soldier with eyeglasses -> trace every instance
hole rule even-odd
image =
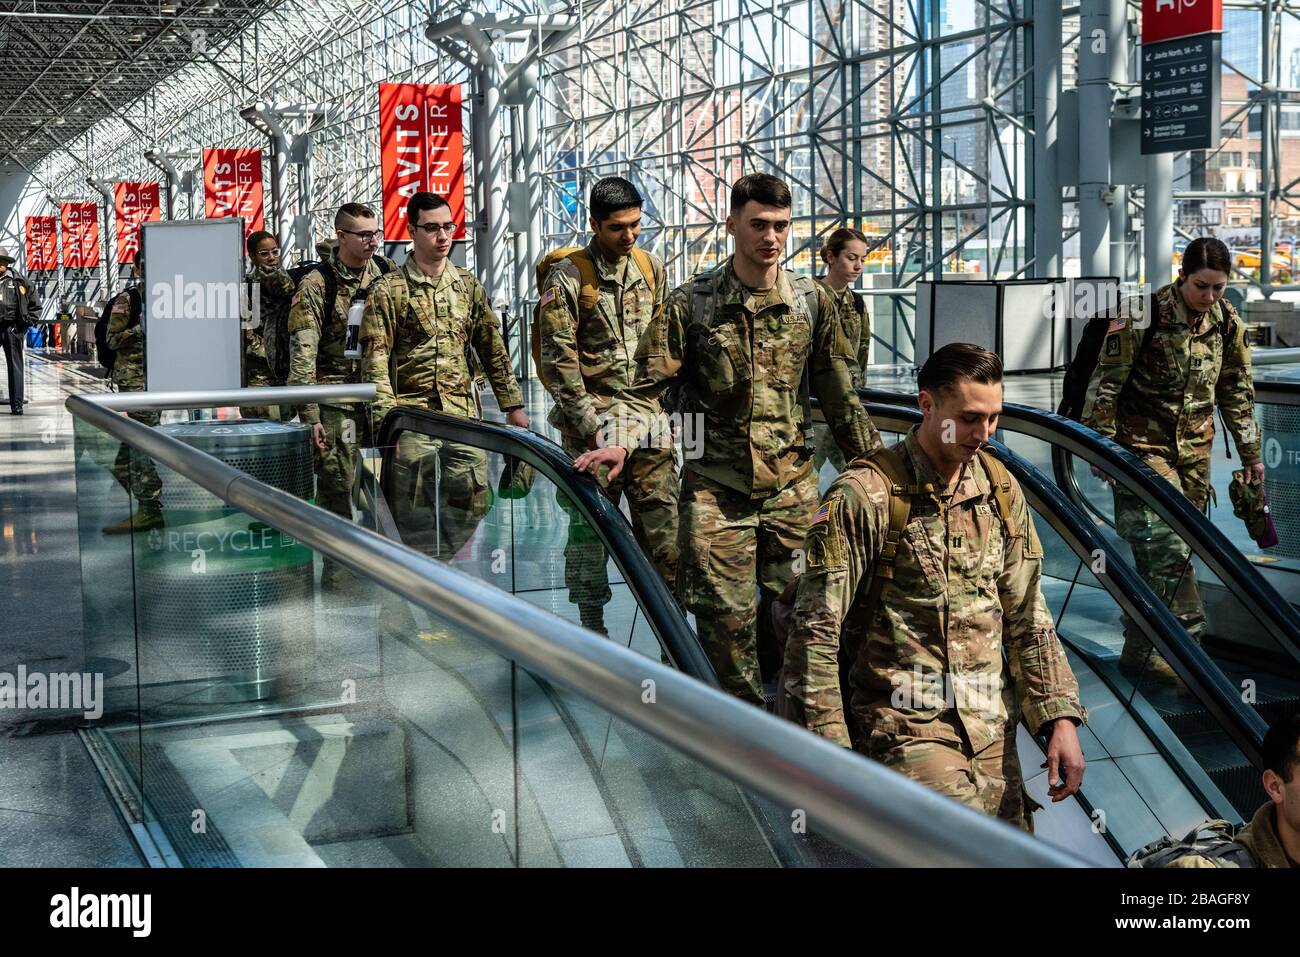
[[[325,265],[303,277],[291,301],[287,325],[290,337],[288,386],[364,382],[359,337],[361,316],[366,298],[377,278],[396,268],[391,261],[375,253],[382,238],[375,213],[366,206],[349,202],[338,210],[335,219],[337,243]],[[353,519],[352,490],[359,445],[370,412],[362,405],[311,404],[298,406],[300,420],[312,426],[318,478],[316,504],[348,519]],[[349,577],[345,569],[327,558],[322,573],[322,587],[328,589],[343,585]]]
[[[407,219],[413,241],[411,255],[401,268],[377,281],[367,300],[360,336],[365,348],[365,378],[377,386],[375,410],[378,419],[399,404],[473,418],[483,418],[474,369],[481,367],[509,424],[528,429],[529,421],[504,341],[501,324],[490,305],[481,281],[449,260],[456,224],[446,199],[430,192],[417,192],[408,202]],[[480,449],[437,440],[409,431],[399,435],[395,463],[393,515],[405,543],[443,560],[451,560],[473,535],[490,504],[486,454]]]

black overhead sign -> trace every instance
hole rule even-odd
[[[1220,136],[1220,33],[1206,33],[1193,36],[1140,45],[1142,102],[1141,106],[1141,153],[1146,154],[1218,148]]]

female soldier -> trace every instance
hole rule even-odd
[[[246,247],[250,262],[250,270],[245,278],[251,291],[253,283],[258,284],[258,313],[255,321],[245,329],[245,387],[285,385],[288,368],[286,319],[295,287],[292,279],[279,263],[280,252],[276,238],[267,231],[256,231],[248,237]],[[263,406],[241,408],[241,415],[246,418],[271,418],[272,408]]]
[[[870,336],[870,318],[863,298],[852,289],[863,270],[868,249],[868,240],[862,232],[848,227],[841,227],[832,232],[821,250],[821,256],[827,267],[827,273],[819,279],[837,305],[845,331],[857,360],[848,364],[854,387],[862,388],[869,356]],[[814,456],[814,470],[819,470],[828,458],[839,471],[845,465],[841,451],[831,437],[828,426],[819,423],[815,430],[817,447]]]
[[[1089,388],[1082,418],[1084,423],[1131,450],[1203,511],[1210,493],[1210,459],[1215,431],[1213,417],[1217,405],[1234,440],[1249,483],[1262,482],[1263,468],[1244,323],[1223,296],[1231,269],[1231,255],[1222,241],[1204,236],[1189,243],[1176,281],[1155,291],[1145,317],[1142,300],[1130,300],[1108,330]],[[1207,621],[1185,543],[1137,498],[1115,487],[1116,530],[1131,546],[1137,570],[1194,637],[1199,638]],[[1120,668],[1130,674],[1142,671],[1152,647],[1127,620]],[[1151,674],[1169,681],[1173,673],[1159,657],[1151,663]]]

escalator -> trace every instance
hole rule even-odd
[[[1191,558],[1181,574],[1195,576],[1206,609],[1207,629],[1202,641],[1212,663],[1265,725],[1300,708],[1300,615],[1227,535],[1242,524],[1230,515],[1208,519],[1133,454],[1071,420],[1027,406],[1005,403],[997,434],[1001,440],[1053,478],[1065,498],[1092,522],[1101,537],[1132,566],[1132,548],[1115,531],[1112,489],[1093,473],[1094,467],[1139,499],[1185,543]],[[1161,721],[1181,739],[1194,743],[1200,761],[1240,815],[1247,818],[1263,799],[1256,768],[1229,750],[1219,752],[1223,732],[1205,706],[1175,688],[1151,687],[1148,696]],[[863,391],[863,399],[915,410],[915,395],[873,389]],[[1091,642],[1093,659],[1114,671],[1119,649],[1115,641]]]
[[[302,500],[303,492],[277,488],[264,464],[241,453],[230,464],[177,438],[205,432],[229,452],[245,426],[217,419],[152,429],[116,413],[123,407],[175,410],[286,401],[366,401],[362,387],[324,386],[305,390],[71,397],[86,620],[106,676],[106,710],[78,731],[145,858],[157,866],[660,866],[759,867],[867,863],[879,865],[1077,866],[1081,861],[751,708],[693,677],[703,661],[665,589],[645,575],[617,522],[566,474],[546,442],[495,426],[481,426],[482,454],[528,460],[539,471],[525,495],[493,493],[473,519],[472,537],[449,561],[436,561]],[[542,610],[556,603],[555,493],[603,527],[598,535],[619,551],[607,622],[627,625],[618,642],[597,637]],[[122,443],[130,449],[130,469],[153,468],[161,478],[164,527],[113,537],[99,532],[129,501],[107,472]],[[306,428],[258,425],[255,430],[306,444]],[[318,584],[326,558],[342,564],[353,578]],[[467,438],[453,419],[435,442]],[[382,524],[388,502],[373,494],[369,510]],[[497,491],[501,460],[487,462]],[[429,475],[441,490],[446,472]]]
[[[1164,833],[1184,833],[1206,816],[1246,819],[1264,799],[1255,769],[1264,725],[1242,702],[1220,667],[1188,638],[1114,548],[1052,482],[1008,447],[995,447],[1026,490],[1049,555],[1044,587],[1094,720],[1081,734],[1091,768],[1073,820],[1056,808],[1045,828],[1063,846],[1101,861],[1088,833],[1102,820],[1101,836],[1110,864]],[[651,658],[662,656],[699,681],[715,682],[687,620],[634,541],[628,523],[590,480],[573,474],[569,458],[554,444],[533,434],[418,410],[398,410],[385,419],[378,443],[383,451],[381,486],[387,505],[409,506],[392,502],[394,451],[406,432],[483,453],[493,499],[467,545],[444,561],[578,623],[582,583],[565,580],[565,563],[555,559],[569,547],[569,523],[578,523],[577,537],[595,536],[610,588],[604,621],[611,639]],[[1134,618],[1183,680],[1179,689],[1162,688],[1145,673],[1135,679],[1118,672],[1105,643],[1119,641],[1122,613]],[[882,430],[902,431],[920,416],[914,409],[876,403],[868,408]],[[1021,762],[1043,794],[1043,744],[1021,733]],[[521,462],[536,470],[532,486],[521,499],[507,500],[502,479]],[[493,556],[506,552],[522,559],[531,570],[509,582],[492,570]],[[1165,718],[1183,706],[1205,714],[1209,730]],[[1095,574],[1090,567],[1099,555],[1107,556],[1110,574]],[[411,528],[428,527],[433,518],[426,513],[411,520]],[[406,523],[398,521],[393,531],[400,536]],[[531,556],[550,556],[547,561],[529,562]]]
[[[137,626],[150,596],[139,592],[124,614],[121,686],[135,693],[87,742],[131,810],[133,826],[182,863],[258,864],[272,860],[305,866],[361,864],[833,864],[863,860],[884,863],[923,863],[971,863],[964,823],[944,820],[949,838],[903,833],[922,824],[918,791],[878,799],[868,810],[846,779],[870,765],[750,709],[724,707],[690,623],[635,543],[626,520],[556,445],[532,433],[423,411],[397,410],[383,422],[369,511],[390,543],[434,527],[461,544],[430,562],[227,469],[205,486],[236,512],[310,545],[310,568],[328,554],[350,565],[362,581],[346,595],[309,595],[299,612],[314,625],[316,654],[308,676],[269,699],[249,700],[227,681],[173,679]],[[1206,817],[1248,818],[1258,804],[1259,745],[1265,724],[1210,655],[1193,643],[1090,519],[1012,447],[993,446],[1025,489],[1046,549],[1044,587],[1091,716],[1081,735],[1090,769],[1080,796],[1037,815],[1041,849],[1053,844],[1093,863],[1113,866],[1132,850],[1164,834],[1181,834]],[[74,398],[79,440],[89,448],[106,431],[176,469],[177,481],[199,482],[205,471],[151,431]],[[1118,672],[1113,661],[1123,615],[1129,616],[1181,679],[1176,690]],[[406,433],[430,444],[436,465],[406,485],[411,499],[395,501],[395,450]],[[609,640],[592,644],[589,631],[556,629],[536,608],[577,624],[580,604],[601,604]],[[79,508],[91,509],[113,491],[90,452],[78,471]],[[1018,744],[1029,790],[1044,803],[1043,745],[1022,730]],[[98,561],[140,572],[152,539],[131,535]],[[913,408],[878,402],[869,408],[883,431],[902,432],[919,416]],[[593,592],[590,574],[565,578],[570,559],[605,571]],[[820,810],[828,796],[858,799],[854,814]],[[992,842],[986,850],[1028,861],[1023,847]],[[813,825],[792,840],[791,816],[802,808]],[[471,460],[470,494],[447,503]],[[616,694],[601,695],[616,670],[626,680]],[[1173,720],[1181,707],[1203,715],[1198,724]],[[213,826],[195,832],[197,808]],[[484,825],[464,834],[467,814]],[[174,409],[203,405],[187,396]],[[757,776],[754,754],[769,761]]]

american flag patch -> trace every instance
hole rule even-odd
[[[538,303],[538,307],[539,309],[544,307],[556,298],[557,292],[553,286],[543,294]]]
[[[1123,330],[1127,322],[1127,318],[1123,316],[1119,316],[1112,320],[1107,329],[1107,333],[1114,333]]]
[[[832,510],[833,501],[826,501],[820,507],[814,516],[811,524],[817,524],[829,518]]]

